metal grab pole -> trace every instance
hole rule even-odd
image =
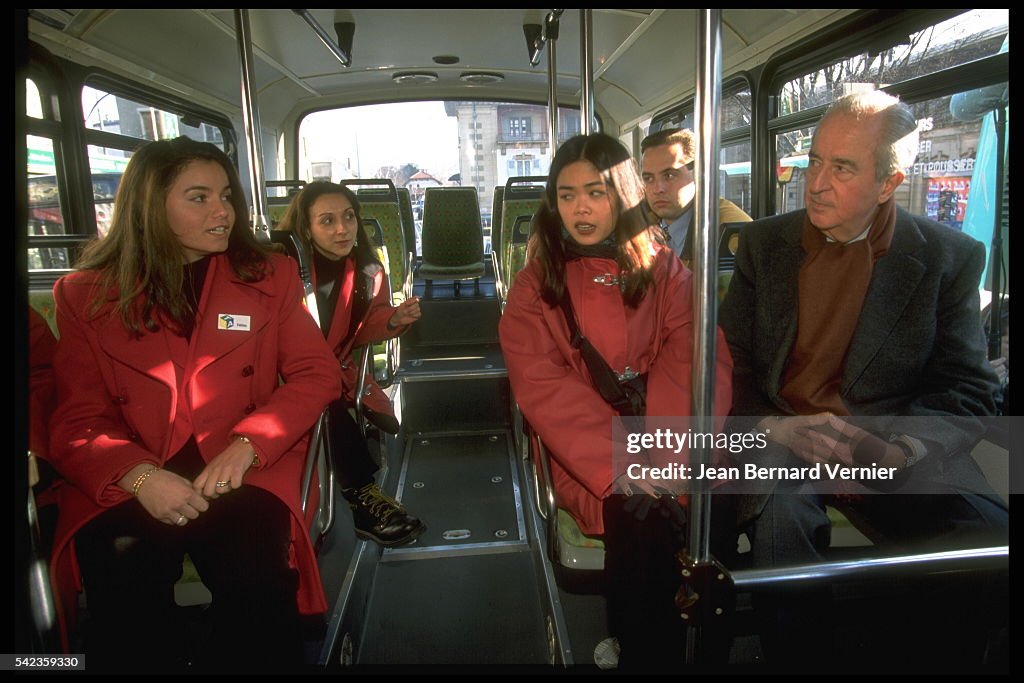
[[[823,562],[761,569],[740,570],[730,574],[736,592],[756,591],[761,589],[788,586],[804,591],[810,586],[844,581],[891,580],[900,578],[988,571],[1005,571],[1009,569],[1009,546],[988,547],[848,561]]]
[[[258,241],[269,244],[270,240],[263,166],[261,131],[258,108],[253,83],[253,62],[251,36],[248,9],[235,10],[236,33],[240,56],[242,109],[249,165],[250,188],[252,193],[251,216],[251,227]]]
[[[709,433],[713,431],[717,316],[716,312],[717,296],[716,277],[717,245],[718,205],[718,158],[719,154],[718,115],[721,93],[721,10],[700,10],[698,42],[698,62],[700,66],[697,80],[695,118],[697,145],[695,164],[696,195],[694,204],[696,237],[693,254],[693,308],[695,312],[692,401],[696,433]],[[709,559],[709,515],[710,497],[703,485],[692,501],[689,543],[689,556],[700,563]],[[702,445],[690,451],[693,465],[709,463],[711,451]]]
[[[718,115],[721,96],[721,10],[700,10],[698,19],[697,62],[699,66],[696,82],[695,123],[697,146],[695,159],[696,193],[694,204],[696,233],[693,254],[693,286],[694,334],[692,400],[694,429],[695,433],[714,433],[714,401],[716,370],[716,296],[718,201],[718,158],[719,154]],[[706,481],[701,479],[690,498],[690,515],[687,552],[690,558],[699,565],[710,561],[710,533],[711,495]],[[687,629],[686,662],[696,662],[703,626],[697,625]],[[691,450],[690,464],[694,467],[710,463],[711,449],[703,443]]]
[[[545,20],[544,31],[544,36],[547,42],[548,52],[548,128],[550,148],[550,157],[553,159],[557,146],[558,134],[557,62],[556,47],[558,33],[559,11],[550,13]]]
[[[335,41],[322,27],[315,19],[307,9],[293,9],[292,11],[306,21],[310,27],[321,41],[339,61],[343,67],[349,67],[351,64],[351,56],[346,50],[339,46]]]
[[[593,30],[592,9],[580,9],[580,63],[581,97],[580,107],[581,117],[581,133],[585,135],[595,132],[594,120],[593,71],[593,51],[592,36]]]

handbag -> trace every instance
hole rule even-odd
[[[601,396],[622,416],[644,416],[646,412],[646,390],[647,374],[639,374],[621,379],[612,369],[580,330],[577,324],[570,297],[567,290],[560,302],[570,333],[570,344],[581,352],[582,357]]]

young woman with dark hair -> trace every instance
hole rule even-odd
[[[673,252],[656,241],[656,219],[645,213],[642,184],[627,150],[615,138],[599,133],[569,139],[559,148],[551,164],[544,204],[534,216],[526,266],[514,282],[500,325],[500,338],[514,395],[527,421],[537,431],[552,455],[551,472],[558,503],[574,516],[585,534],[604,535],[610,630],[621,646],[620,668],[658,666],[682,662],[684,624],[673,602],[679,583],[679,566],[674,556],[685,533],[685,496],[667,495],[642,479],[629,479],[623,463],[613,464],[612,419],[624,415],[603,398],[566,318],[573,314],[577,327],[622,382],[646,377],[646,413],[652,416],[689,416],[692,336],[691,275]],[[726,415],[731,399],[731,358],[720,334],[716,367],[716,415]],[[563,296],[572,302],[569,311],[562,307]]]
[[[330,405],[330,425],[334,458],[343,493],[352,510],[356,534],[386,546],[396,546],[410,542],[425,530],[425,525],[382,491],[374,479],[377,469],[358,426],[349,411],[354,407],[358,379],[357,364],[352,357],[353,348],[398,336],[421,316],[418,297],[412,297],[396,307],[392,305],[386,284],[387,277],[362,226],[358,198],[348,187],[324,181],[307,184],[292,200],[285,215],[277,229],[296,233],[310,254],[322,333],[342,366],[343,390]],[[363,399],[364,414],[382,429],[395,432],[398,428],[390,401],[371,376],[367,376]]]

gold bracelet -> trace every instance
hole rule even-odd
[[[254,455],[249,467],[255,467],[259,465],[260,461],[258,455],[254,446],[253,447]],[[242,442],[247,444],[252,445],[251,439],[249,437],[242,435],[235,435],[236,440],[242,441]]]
[[[132,496],[138,497],[139,490],[144,482],[156,471],[161,468],[155,466],[139,475],[132,487]]]

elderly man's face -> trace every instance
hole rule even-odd
[[[826,117],[815,132],[808,163],[805,192],[805,206],[812,225],[839,241],[844,242],[858,236],[870,225],[879,205],[887,201],[904,178],[903,172],[897,172],[880,181],[876,179],[875,149],[880,132],[880,119],[878,115],[866,116],[859,119],[846,113]]]

